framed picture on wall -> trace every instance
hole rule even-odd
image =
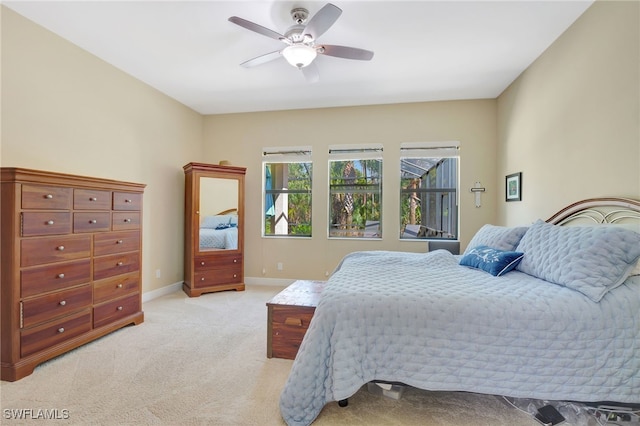
[[[522,172],[511,174],[506,176],[505,181],[505,199],[507,202],[514,201],[522,201]]]

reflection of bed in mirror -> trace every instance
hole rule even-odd
[[[200,249],[237,249],[238,245],[238,220],[237,209],[229,209],[214,215],[204,216],[200,224],[199,235],[199,245]]]

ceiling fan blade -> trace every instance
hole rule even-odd
[[[274,39],[282,41],[285,37],[277,32],[252,22],[236,16],[233,16],[228,19],[231,22],[247,29],[266,36]]]
[[[239,65],[244,66],[242,67],[249,68],[254,67],[271,61],[277,59],[282,56],[280,51],[274,51],[251,59],[244,62]]]
[[[325,32],[332,26],[342,13],[341,9],[330,3],[328,3],[320,9],[308,22],[304,30],[304,34],[309,34],[315,40]]]
[[[315,62],[312,62],[312,63],[305,67],[301,68],[301,70],[305,78],[308,83],[315,83],[319,81],[319,71],[317,66]]]
[[[374,52],[367,50],[358,48],[334,45],[322,45],[318,52],[325,55],[348,59],[361,60],[371,60],[374,55]]]

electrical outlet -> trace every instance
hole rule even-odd
[[[282,262],[278,262],[277,265],[277,270],[282,271],[283,269],[283,264]]]
[[[162,270],[158,269],[156,271],[156,278],[161,278],[161,271]]]

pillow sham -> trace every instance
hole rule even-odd
[[[470,249],[468,253],[463,255],[460,260],[459,264],[465,266],[483,270],[494,276],[501,276],[515,269],[524,256],[524,253],[512,251],[507,251],[495,249],[487,246],[479,246]]]
[[[527,254],[515,269],[547,281],[567,287],[582,293],[595,302],[599,302],[607,292],[622,284],[640,258],[640,234],[620,227],[598,226],[584,226],[566,227],[550,224],[539,220],[531,226],[518,245],[516,250]]]
[[[480,246],[486,246],[505,251],[514,251],[523,236],[527,231],[529,227],[507,227],[484,224],[476,233],[469,243],[463,254],[468,254],[471,249]]]
[[[205,216],[203,220],[200,227],[205,228],[215,229],[222,225],[228,225],[230,222],[230,215],[214,215],[212,216]]]

